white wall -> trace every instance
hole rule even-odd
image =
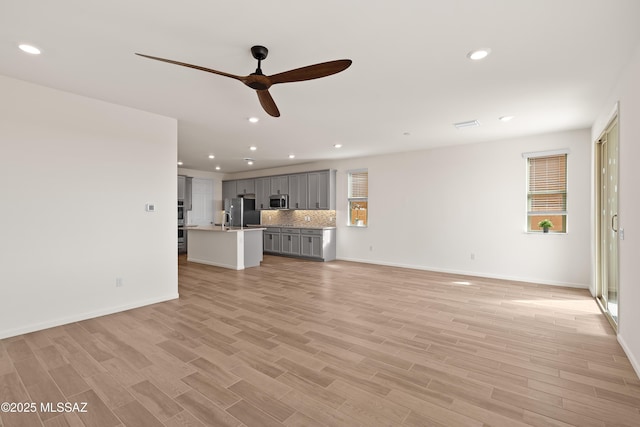
[[[606,125],[615,104],[619,100],[619,213],[619,227],[624,229],[625,239],[619,241],[619,275],[620,285],[619,300],[618,339],[631,361],[636,371],[640,376],[640,334],[637,329],[640,324],[640,263],[638,262],[640,254],[640,228],[637,223],[640,218],[640,169],[636,163],[640,161],[640,89],[640,81],[637,76],[640,75],[640,45],[619,79],[608,101],[603,107],[600,117],[596,121],[592,129],[592,141],[595,142]]]
[[[484,276],[558,285],[587,287],[590,281],[590,130],[578,130],[500,141],[357,159],[320,162],[286,168],[258,171],[262,175],[328,168],[337,168],[337,255],[340,259]],[[526,162],[521,153],[568,148],[568,224],[569,232],[565,235],[525,233],[526,189]],[[347,170],[369,168],[369,228],[347,228]],[[224,177],[230,180],[250,176],[244,173]]]
[[[0,178],[2,241],[0,248],[0,338],[170,299],[177,298],[176,225],[177,125],[176,120],[67,93],[0,76]],[[156,213],[145,212],[146,203],[155,203]],[[122,278],[122,287],[116,287],[116,278]]]

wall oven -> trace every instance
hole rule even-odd
[[[185,215],[186,217],[184,202],[183,200],[179,200],[178,203],[178,226],[184,226],[185,222]]]
[[[185,224],[186,214],[185,208],[183,200],[178,200],[178,219],[177,223],[178,227],[177,232],[178,230],[178,240],[177,238],[178,253],[182,253],[186,252],[186,231],[184,228]]]

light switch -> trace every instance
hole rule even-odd
[[[145,210],[148,212],[155,212],[155,204],[146,204]]]
[[[624,230],[625,229],[621,228],[619,230],[619,236],[620,240],[624,240]]]

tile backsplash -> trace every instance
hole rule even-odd
[[[261,225],[288,225],[302,227],[332,227],[336,225],[335,216],[336,210],[265,210],[261,212]]]

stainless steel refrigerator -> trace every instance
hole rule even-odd
[[[259,211],[255,211],[255,199],[247,198],[233,198],[231,199],[225,199],[224,204],[225,213],[224,224],[233,227],[243,227],[248,225],[246,224],[259,224],[260,220]]]

